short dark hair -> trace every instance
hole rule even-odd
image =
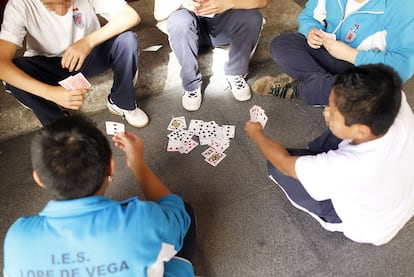
[[[79,198],[94,195],[100,188],[108,174],[109,166],[112,153],[109,143],[104,135],[95,125],[92,121],[80,115],[74,115],[61,118],[44,127],[32,140],[31,151],[32,165],[46,189],[50,191],[54,197],[59,200],[65,200]]]
[[[401,79],[395,71],[390,67],[383,64],[371,64],[351,68],[338,75],[333,87],[333,92],[335,95],[335,103],[345,119],[345,123],[348,127],[353,124],[364,124],[370,127],[373,134],[377,136],[385,134],[393,123],[399,111],[401,103],[402,87],[402,83]]]

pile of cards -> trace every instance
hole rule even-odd
[[[209,146],[202,154],[206,162],[213,166],[217,166],[226,156],[224,152],[230,145],[230,139],[235,137],[235,125],[219,125],[214,121],[210,121],[206,122],[202,120],[191,119],[187,129],[186,121],[184,116],[174,117],[166,129],[172,131],[167,135],[168,139],[167,152],[177,151],[183,154],[187,154],[199,145],[205,145]],[[193,139],[194,137],[198,137],[198,141]]]
[[[255,122],[259,122],[262,126],[264,128],[268,119],[268,116],[266,115],[264,110],[260,106],[254,105],[250,110],[250,120],[254,121]]]
[[[66,89],[70,90],[79,89],[88,89],[92,86],[91,85],[81,72],[80,72],[75,75],[71,76],[59,82],[60,85]]]

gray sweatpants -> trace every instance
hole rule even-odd
[[[181,76],[183,88],[189,91],[197,89],[203,80],[200,72],[197,58],[200,46],[211,46],[215,47],[220,46],[229,45],[229,58],[225,66],[224,71],[226,75],[244,75],[248,73],[249,64],[251,53],[257,44],[262,27],[263,21],[263,17],[258,9],[243,10],[229,10],[221,14],[216,15],[212,18],[206,17],[198,17],[193,13],[185,9],[180,9],[169,16],[167,23],[167,30],[171,47],[175,54],[181,66],[180,76]]]

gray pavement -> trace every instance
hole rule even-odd
[[[243,126],[249,116],[248,109],[255,104],[263,107],[269,117],[265,132],[289,147],[301,147],[324,130],[325,126],[320,109],[307,106],[299,99],[288,100],[267,96],[254,95],[250,101],[241,103],[234,100],[221,74],[212,61],[215,56],[210,54],[202,56],[206,72],[204,101],[200,111],[188,113],[181,106],[180,87],[175,75],[168,70],[171,65],[168,45],[164,44],[161,52],[153,53],[145,52],[141,54],[143,63],[149,67],[149,71],[141,70],[141,84],[138,90],[139,104],[151,117],[150,125],[140,130],[127,126],[127,130],[134,132],[145,140],[145,158],[153,170],[171,189],[193,205],[197,219],[197,244],[194,264],[197,275],[209,277],[220,276],[311,276],[319,277],[332,276],[414,276],[414,241],[414,220],[410,221],[390,243],[379,247],[352,242],[339,233],[326,232],[319,224],[306,214],[292,207],[284,195],[268,178],[263,157],[260,152],[244,133]],[[1,269],[3,260],[3,240],[7,229],[19,216],[36,214],[51,197],[32,182],[29,148],[36,127],[27,126],[19,131],[0,140],[0,187],[1,215],[0,219]],[[167,125],[174,116],[185,116],[188,123],[190,119],[213,120],[220,125],[229,124],[236,126],[236,136],[226,151],[227,157],[215,168],[203,161],[201,153],[206,147],[199,146],[187,155],[166,151],[167,141]],[[267,45],[271,38],[278,33],[294,29],[294,19],[301,7],[291,1],[285,0],[271,3],[266,12],[268,24],[262,32],[263,40],[253,60],[249,76],[250,85],[258,76],[279,74],[279,68],[268,59]],[[113,152],[116,162],[116,173],[107,194],[117,200],[136,195],[142,198],[142,194],[125,165],[124,155],[113,147]],[[145,47],[161,43],[146,32],[152,28],[150,15],[151,5],[144,1],[139,1],[135,3],[144,10],[144,27],[137,32],[148,30],[140,36]],[[105,120],[121,121],[119,117],[112,116],[101,103],[94,109],[87,113],[103,131]],[[405,86],[410,104],[414,108],[414,82],[412,78]],[[108,74],[93,80],[97,92],[102,84],[108,82]],[[2,118],[1,126],[6,126]],[[15,121],[16,125],[23,124]]]

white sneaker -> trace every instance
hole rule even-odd
[[[228,82],[230,86],[231,91],[235,99],[239,101],[246,101],[250,99],[251,97],[251,93],[250,88],[242,75],[226,75],[226,79]]]
[[[109,97],[108,98],[107,106],[110,112],[115,115],[119,115],[125,119],[131,126],[139,128],[146,126],[148,124],[149,120],[148,116],[146,115],[144,111],[137,107],[133,110],[128,110],[122,109],[115,105]]]
[[[195,111],[199,109],[201,105],[202,100],[201,87],[201,86],[196,89],[192,91],[184,91],[182,97],[182,104],[185,110],[186,109],[188,111]]]

